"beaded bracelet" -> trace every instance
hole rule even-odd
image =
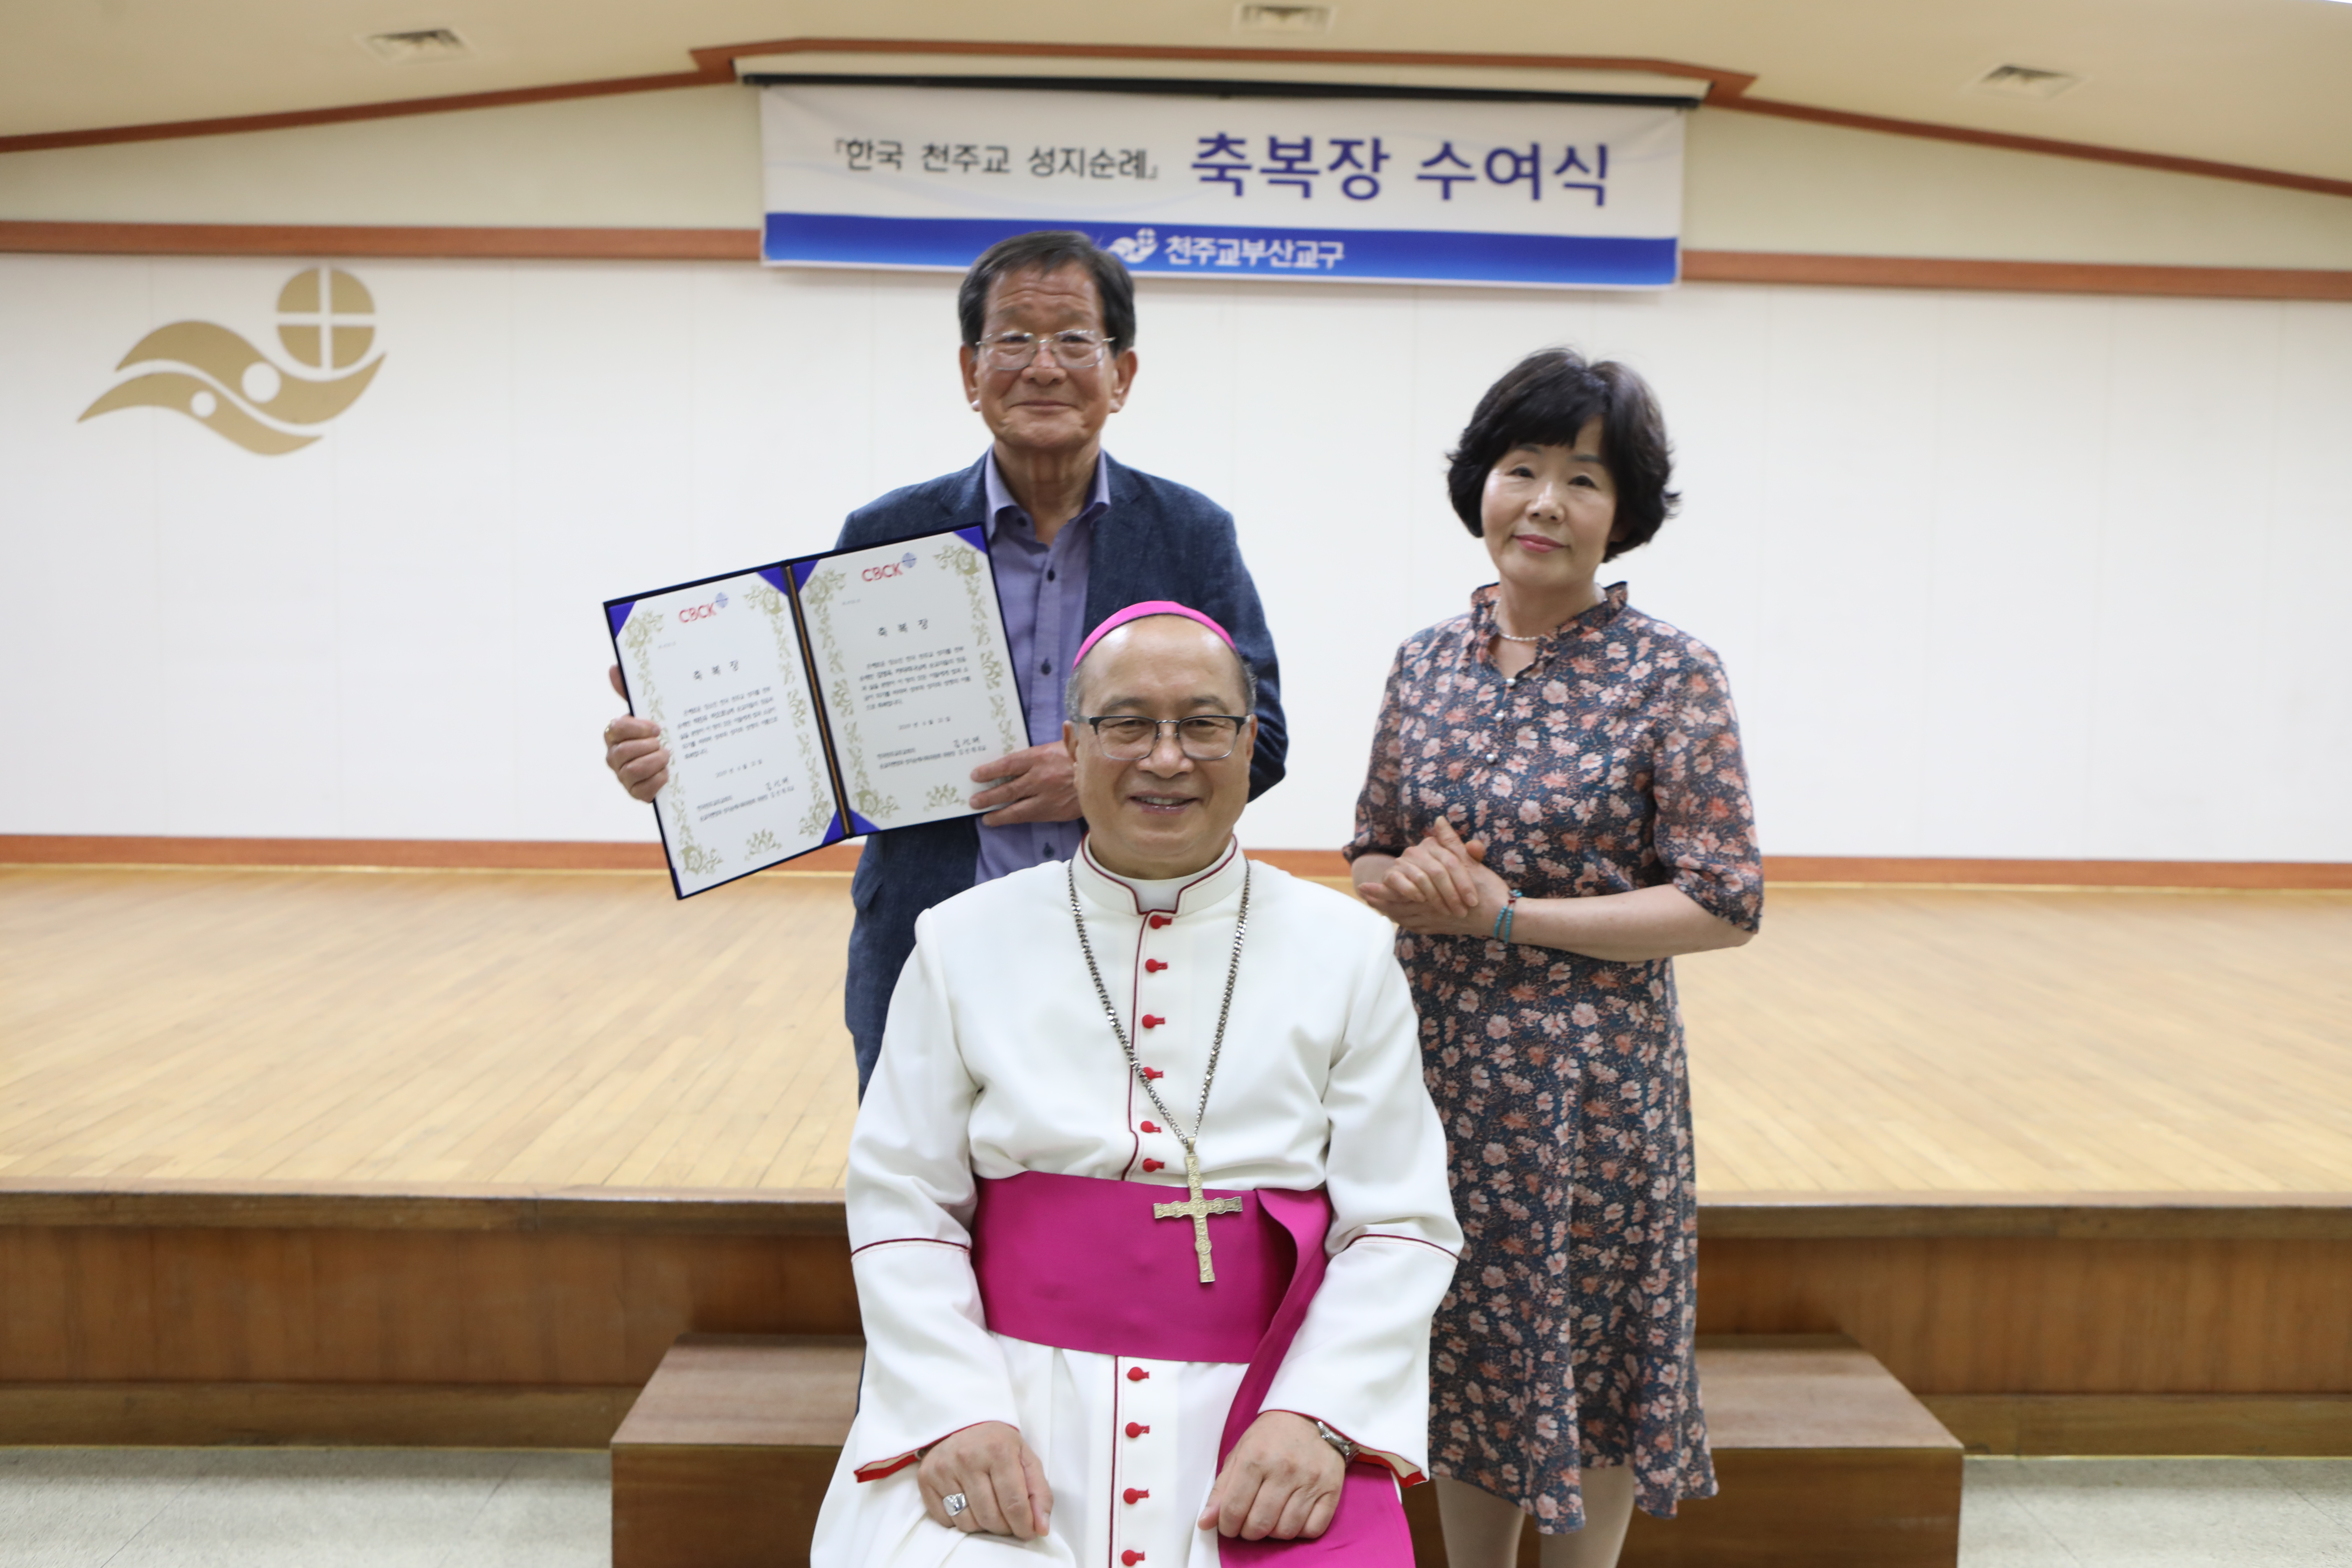
[[[1492,934],[1494,939],[1507,944],[1511,942],[1511,933],[1517,903],[1522,896],[1520,889],[1513,889],[1508,891],[1507,900],[1498,913]]]

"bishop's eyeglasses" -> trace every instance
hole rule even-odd
[[[1237,747],[1240,731],[1249,716],[1198,714],[1178,719],[1164,720],[1128,715],[1081,716],[1080,721],[1092,728],[1098,748],[1106,758],[1116,761],[1138,761],[1148,757],[1156,750],[1163,729],[1172,729],[1183,755],[1194,761],[1221,760],[1230,756]]]

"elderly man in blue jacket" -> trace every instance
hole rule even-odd
[[[1024,866],[1071,857],[1085,832],[1062,731],[1065,679],[1086,632],[1116,610],[1143,600],[1173,600],[1204,611],[1225,626],[1257,676],[1257,737],[1249,785],[1253,799],[1282,778],[1286,742],[1276,652],[1228,512],[1192,489],[1120,465],[1101,450],[1102,426],[1125,403],[1137,370],[1133,284],[1121,261],[1078,233],[1038,232],[1003,240],[973,263],[959,291],[963,388],[994,436],[990,449],[971,468],[890,492],[849,515],[837,541],[845,549],[977,523],[986,530],[1032,745],[974,770],[973,807],[988,815],[887,831],[869,837],[851,885],[856,918],[849,946],[845,1006],[863,1091],[878,1053],[891,993],[912,946],[916,916],[958,892]],[[634,797],[650,801],[667,781],[668,754],[653,722],[624,715],[606,726],[607,763]]]

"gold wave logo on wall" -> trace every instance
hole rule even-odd
[[[158,407],[185,414],[243,448],[262,455],[280,455],[307,447],[321,437],[305,429],[323,425],[350,408],[374,378],[385,355],[362,363],[374,342],[373,300],[357,279],[340,269],[312,267],[296,274],[279,292],[278,338],[294,362],[311,370],[349,373],[310,377],[279,366],[238,333],[208,321],[174,321],[145,335],[117,364],[117,371],[152,364],[183,367],[147,370],[119,384],[89,405],[80,421],[126,407]]]

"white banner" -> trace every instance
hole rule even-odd
[[[955,87],[772,85],[762,89],[766,261],[771,264],[961,269],[996,240],[1037,228],[1079,228],[1144,274],[1613,288],[1664,287],[1677,280],[1684,128],[1679,109],[1648,106],[1405,98],[1266,97]]]

